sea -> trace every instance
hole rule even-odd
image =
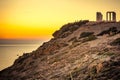
[[[38,39],[37,41],[31,40],[26,41],[28,40],[6,40],[8,41],[4,40],[0,40],[0,71],[10,66],[14,63],[15,59],[19,58],[18,57],[23,55],[23,53],[29,53],[37,49],[43,42],[44,41],[39,41]]]

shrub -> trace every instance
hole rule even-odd
[[[72,45],[69,46],[70,50],[71,49],[80,45],[82,43],[76,42],[72,42]]]
[[[100,55],[104,55],[111,56],[115,54],[116,53],[110,52],[104,52],[97,54]]]
[[[97,72],[96,66],[93,66],[90,71],[91,73],[91,75],[95,75]]]
[[[106,34],[108,34],[112,36],[118,33],[118,31],[116,27],[112,27],[108,29],[101,32],[102,33],[97,34],[97,36],[102,36]]]
[[[110,34],[108,30],[105,30],[100,33],[96,35],[98,36],[102,36],[106,34]]]
[[[106,55],[111,56],[115,54],[116,53],[108,52],[107,51]]]
[[[113,27],[109,28],[109,31],[116,32],[118,31],[116,27]]]
[[[66,24],[61,27],[60,30],[57,31],[53,33],[53,35],[56,39],[56,37],[59,38],[65,38],[66,37],[76,30],[82,25],[87,23],[88,22],[90,21],[86,20],[82,20],[84,21],[81,20],[76,22]],[[67,32],[71,32],[66,36],[62,37],[64,33],[66,33]]]
[[[94,35],[91,35],[87,37],[82,40],[82,42],[83,42],[91,41],[96,39],[98,38]]]
[[[65,80],[72,80],[77,77],[80,73],[81,72],[81,68],[75,68],[71,73],[67,75]]]
[[[117,32],[119,35],[120,31]]]
[[[83,32],[80,34],[80,38],[88,37],[89,36],[94,34],[94,32]]]
[[[120,38],[118,38],[116,39],[109,44],[115,46],[117,45],[120,45]]]
[[[67,41],[69,42],[73,41],[77,41],[77,39],[78,38],[74,37],[69,40]]]
[[[63,27],[59,30],[62,30],[62,34],[63,33],[67,31],[71,31],[72,32],[79,28],[80,26],[87,23],[88,22],[90,21],[86,20],[81,21],[83,20],[81,20],[76,22],[66,24],[62,26]]]
[[[66,29],[69,27],[70,30],[70,27],[76,25],[80,26],[87,23],[88,22],[90,21],[88,20],[81,20],[79,21],[75,21],[77,22],[70,23],[63,25],[61,29],[64,29],[65,31],[69,29]]]

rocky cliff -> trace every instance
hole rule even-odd
[[[59,30],[54,33],[53,32],[53,37],[50,41],[46,42],[36,50],[30,53],[23,54],[23,56],[21,56],[16,60],[15,61],[13,65],[1,71],[0,72],[0,80],[109,80],[120,80],[120,22],[93,22],[86,20],[82,21],[80,21],[63,25],[60,30]]]

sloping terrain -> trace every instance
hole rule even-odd
[[[90,22],[87,20],[83,20],[85,21],[81,21],[67,24],[62,26],[60,30],[56,31],[53,35],[53,37],[50,41],[46,42],[36,50],[30,53],[27,53],[17,59],[12,66],[1,71],[0,72],[0,80],[109,80],[120,80],[120,22]]]

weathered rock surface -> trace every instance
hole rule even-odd
[[[25,55],[21,56],[16,60],[15,61],[13,65],[1,71],[0,72],[0,80],[120,80],[120,22],[97,22],[79,21],[81,22],[70,23],[65,25],[58,31],[57,31],[53,34],[54,38],[49,41],[45,43],[36,50],[31,53],[23,54]]]

